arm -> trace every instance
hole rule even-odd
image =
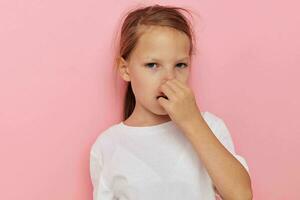
[[[172,120],[176,123],[193,145],[200,158],[203,162],[212,180],[223,199],[227,200],[252,199],[251,183],[249,175],[245,169],[237,159],[221,144],[202,117],[192,90],[188,85],[174,78],[174,79],[169,80],[160,86],[162,92],[167,95],[168,99],[161,98],[157,99],[160,104],[167,112]]]
[[[181,124],[181,128],[186,136],[194,147],[200,158],[203,162],[216,188],[217,192],[221,195],[222,199],[229,200],[245,200],[252,199],[252,195],[251,182],[249,175],[247,171],[243,166],[220,142],[211,130],[201,115],[190,121],[188,121],[183,124]]]

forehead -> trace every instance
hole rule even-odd
[[[134,51],[136,56],[140,58],[162,57],[166,58],[189,57],[190,41],[188,36],[184,33],[173,28],[166,27],[160,26],[148,26],[142,28],[141,32],[141,36],[139,38]]]

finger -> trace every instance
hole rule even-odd
[[[177,93],[182,94],[183,93],[182,88],[183,87],[181,87],[177,84],[175,80],[177,79],[173,79],[166,82],[166,84],[167,84],[171,87],[174,92],[175,90],[176,95]]]
[[[159,99],[158,97],[158,101],[165,109],[168,105],[168,100],[162,97],[160,97]]]
[[[166,84],[162,84],[160,88],[161,88],[161,90],[168,98],[169,99],[174,99],[175,97],[175,93],[176,95],[175,91],[173,91],[169,85],[165,83]]]
[[[174,83],[179,87],[182,89],[186,90],[186,88],[187,86],[183,83],[177,79],[174,79]]]

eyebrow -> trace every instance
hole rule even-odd
[[[152,58],[145,58],[150,61],[155,61],[160,62],[161,60],[160,59]],[[188,55],[187,57],[184,57],[176,61],[182,61],[186,59],[189,59]]]

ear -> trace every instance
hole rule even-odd
[[[130,82],[130,78],[129,69],[128,63],[122,56],[118,58],[118,71],[123,80],[128,81],[126,82]]]

